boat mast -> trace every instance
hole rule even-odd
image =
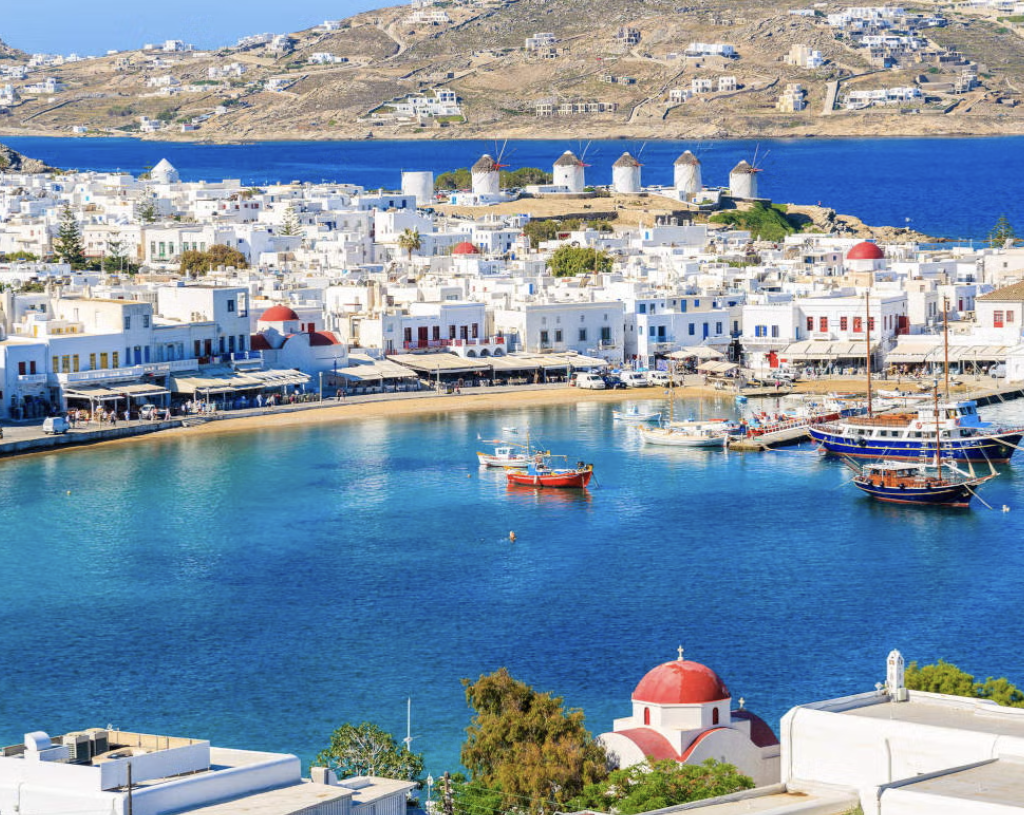
[[[944,379],[945,399],[949,402],[950,394],[949,365],[948,321],[948,316],[949,302],[948,298],[943,298],[943,323],[944,345]]]
[[[941,448],[941,431],[940,424],[939,403],[938,399],[939,395],[938,383],[936,381],[934,391],[934,401],[935,423],[936,437],[935,441],[936,447],[936,458],[937,476],[941,481],[942,475]]]
[[[871,342],[870,292],[870,287],[865,294],[866,346],[866,350],[865,354],[866,360],[867,382],[867,414],[870,418],[873,414],[872,405],[872,390],[871,369],[872,365]]]

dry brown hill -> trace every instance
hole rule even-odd
[[[1024,62],[1024,27],[977,12],[943,10],[947,26],[922,30],[928,46],[883,70],[878,57],[825,25],[825,15],[847,7],[835,1],[822,8],[793,0],[733,0],[727,5],[709,0],[465,0],[416,10],[406,5],[353,16],[334,32],[314,29],[293,33],[293,47],[282,54],[263,44],[192,54],[129,53],[45,69],[67,87],[53,96],[27,94],[0,114],[0,133],[60,133],[78,125],[99,133],[138,132],[143,116],[166,123],[157,138],[236,140],[287,138],[629,137],[698,138],[835,135],[1024,133]],[[843,109],[847,92],[920,86],[922,100],[859,111]],[[441,90],[457,94],[461,116],[415,117],[401,112],[407,98]],[[692,43],[731,43],[739,56],[687,58],[683,51]],[[821,51],[825,64],[812,70],[787,64],[786,56],[795,45]],[[787,87],[796,83],[806,91],[806,110],[784,113],[778,106]],[[974,70],[981,85],[964,94],[952,94],[953,83],[966,70]],[[525,41],[543,32],[554,36],[552,46],[527,51]],[[682,102],[677,95],[709,80],[710,88]],[[920,14],[934,14],[939,7],[921,3]],[[19,87],[39,80],[32,73]],[[826,111],[833,90],[838,101]]]

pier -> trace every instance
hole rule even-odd
[[[738,439],[730,442],[728,447],[729,451],[746,452],[762,452],[777,447],[786,446],[800,443],[808,439],[807,424],[802,424],[798,426],[784,428],[757,436]]]

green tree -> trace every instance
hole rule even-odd
[[[158,219],[159,215],[155,202],[152,200],[148,199],[141,203],[137,211],[137,215],[142,222],[147,224],[154,223]]]
[[[557,249],[547,263],[548,267],[554,276],[559,277],[576,276],[582,274],[611,272],[613,264],[612,258],[606,253],[592,248],[578,247],[563,245]]]
[[[450,190],[465,189],[470,187],[472,183],[472,176],[471,171],[467,168],[460,168],[453,171],[440,174],[435,180],[435,190]]]
[[[470,772],[470,784],[476,797],[483,796],[500,801],[499,811],[516,809],[545,814],[565,807],[566,802],[581,794],[586,786],[600,781],[607,776],[607,758],[603,749],[585,728],[583,711],[576,709],[564,709],[562,698],[536,692],[530,686],[513,678],[504,667],[491,674],[482,676],[475,682],[463,679],[467,702],[475,712],[461,751],[461,762]]]
[[[5,260],[10,261],[19,261],[34,262],[40,260],[37,255],[24,251],[18,251],[16,252],[5,254]]]
[[[500,185],[505,188],[522,187],[529,185],[550,184],[553,179],[552,173],[547,172],[539,168],[531,167],[524,167],[512,171],[504,170],[500,171]]]
[[[368,775],[419,782],[424,766],[421,754],[410,751],[407,746],[398,744],[392,735],[373,723],[363,722],[357,726],[345,722],[331,734],[329,745],[319,753],[315,760],[315,765],[329,767],[341,777]]]
[[[1005,214],[999,216],[994,226],[989,234],[988,240],[991,247],[996,248],[1003,247],[1008,241],[1012,243],[1016,241],[1016,236],[1015,231]]]
[[[989,699],[1002,706],[1024,707],[1024,693],[1005,678],[988,678],[983,682],[976,682],[974,676],[962,670],[954,664],[941,660],[936,664],[919,667],[916,662],[911,662],[907,667],[905,674],[905,682],[907,689],[977,698]]]
[[[69,263],[74,270],[84,267],[85,257],[81,230],[69,202],[61,209],[61,217],[58,229],[58,233],[53,243],[54,253],[62,262]]]
[[[400,235],[397,242],[399,248],[406,252],[410,261],[414,251],[418,251],[422,245],[421,236],[418,229],[412,229],[406,228]]]
[[[198,276],[203,275],[215,268],[221,266],[226,267],[230,266],[238,269],[247,268],[248,264],[245,255],[235,249],[222,244],[215,244],[205,251],[188,250],[180,254],[180,273]]]
[[[618,815],[632,815],[679,804],[715,797],[755,787],[753,780],[739,772],[735,766],[710,759],[699,765],[682,765],[671,759],[649,764],[645,762],[612,772],[605,781],[587,786],[581,795],[569,802],[569,810],[592,809],[604,812],[614,812]]]
[[[541,242],[554,239],[558,231],[558,225],[556,221],[548,219],[549,220],[531,220],[524,226],[523,231],[529,239],[533,248],[537,248]]]
[[[725,224],[749,231],[754,239],[778,242],[784,240],[786,236],[796,231],[796,226],[789,221],[785,213],[777,207],[767,206],[761,202],[756,202],[747,210],[732,210],[716,213],[709,218],[709,222]]]
[[[280,232],[281,236],[296,236],[302,234],[302,228],[297,215],[294,205],[289,205],[285,213]]]

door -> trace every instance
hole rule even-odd
[[[426,326],[420,326],[418,329],[418,344],[420,348],[425,348],[429,346],[428,332],[429,328]]]

